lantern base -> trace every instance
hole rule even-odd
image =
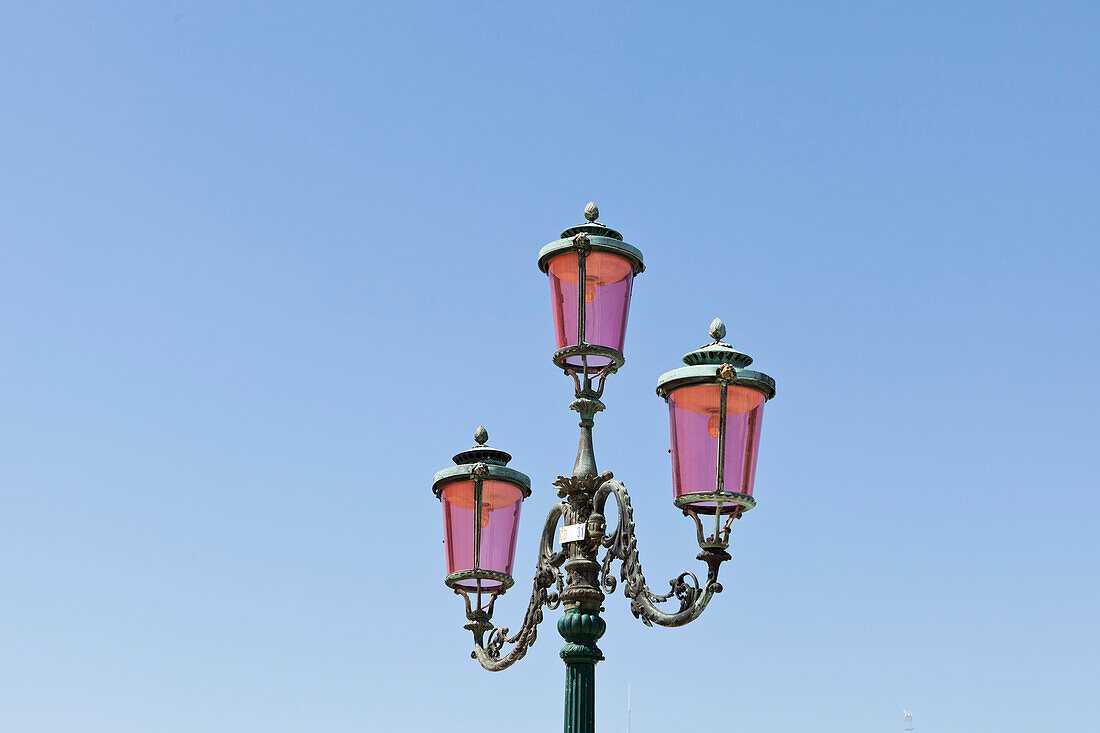
[[[674,500],[675,506],[680,509],[689,509],[699,514],[709,515],[720,514],[724,515],[743,512],[755,507],[756,501],[748,494],[728,492],[700,492],[681,495]],[[712,502],[716,506],[709,506]]]
[[[682,495],[676,499],[675,505],[683,510],[684,515],[692,518],[696,526],[698,544],[705,553],[699,557],[709,562],[714,559],[708,552],[723,552],[728,548],[733,520],[741,518],[743,512],[755,506],[755,502],[750,495],[730,492],[711,492]],[[700,514],[713,516],[713,533],[708,536],[700,518]],[[716,506],[706,506],[713,501]],[[720,521],[726,516],[725,522]]]
[[[502,593],[514,585],[514,579],[505,573],[483,569],[472,569],[454,572],[446,576],[445,583],[449,588],[470,592],[477,592],[479,588],[478,580],[489,581],[492,585],[481,584],[479,589],[485,592],[497,592]]]
[[[610,367],[610,371],[614,371],[625,365],[625,359],[622,352],[610,347],[588,344],[580,344],[564,347],[555,351],[552,359],[554,364],[560,368],[577,370],[583,368],[583,364],[570,363],[566,360],[577,360],[583,357],[588,357],[589,368],[593,371]],[[598,363],[594,363],[593,358]]]

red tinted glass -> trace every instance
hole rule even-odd
[[[633,274],[633,267],[628,259],[604,252],[589,252],[585,261],[586,273],[584,289],[585,317],[585,343],[606,346],[622,352],[629,309]],[[578,254],[573,252],[560,255],[549,262],[549,272],[557,348],[578,344]],[[589,356],[589,366],[601,367],[610,362],[609,358]],[[566,363],[582,367],[581,357],[570,357]]]
[[[478,568],[504,573],[511,577],[522,496],[520,488],[508,483],[488,480],[483,482],[480,509],[475,508],[475,483],[471,480],[446,485],[442,492],[447,566],[447,574],[475,568],[475,537],[480,535]],[[481,580],[481,587],[489,589],[499,586],[501,582],[493,580]],[[458,583],[463,587],[476,590],[477,580],[469,580]]]
[[[669,398],[674,498],[685,494],[713,492],[717,490],[718,440],[720,422],[720,385],[696,385],[675,390]],[[752,495],[764,399],[763,393],[744,387],[729,385],[727,393],[726,441],[724,459],[724,491]],[[714,507],[716,502],[702,502],[699,506]]]

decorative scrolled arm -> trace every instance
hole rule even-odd
[[[536,641],[538,625],[543,621],[543,606],[554,609],[560,605],[560,594],[563,589],[563,581],[560,567],[565,559],[564,555],[553,551],[554,534],[566,504],[559,503],[552,506],[545,523],[540,544],[531,597],[522,625],[515,635],[509,636],[508,627],[492,627],[490,623],[494,598],[485,611],[472,611],[469,607],[467,615],[470,621],[465,627],[473,632],[475,645],[471,657],[477,660],[487,671],[502,671],[523,658],[528,650]],[[514,644],[513,648],[502,657],[501,652],[505,644]]]
[[[685,625],[701,615],[715,592],[721,592],[722,586],[717,580],[720,563],[731,558],[725,551],[717,548],[704,548],[698,558],[708,564],[707,582],[701,587],[694,573],[685,572],[670,581],[670,591],[662,595],[654,593],[648,586],[641,568],[629,494],[619,480],[610,480],[603,484],[593,498],[593,512],[603,518],[606,501],[609,495],[614,495],[618,508],[618,523],[615,531],[603,538],[603,545],[608,549],[602,564],[600,582],[605,592],[612,593],[618,584],[610,569],[614,560],[621,560],[619,577],[624,587],[624,595],[631,600],[631,612],[645,624],[672,627]],[[663,612],[656,604],[673,599],[679,600],[680,608],[672,613]]]

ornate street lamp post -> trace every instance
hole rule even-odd
[[[507,466],[509,454],[486,445],[488,434],[481,426],[475,434],[476,446],[453,457],[456,465],[435,474],[433,491],[443,504],[447,569],[446,584],[465,599],[467,624],[474,637],[473,657],[487,670],[499,672],[521,659],[535,642],[544,607],[565,609],[556,626],[566,642],[560,654],[566,665],[565,733],[594,732],[594,666],[604,658],[596,643],[607,627],[600,614],[604,597],[621,583],[633,614],[646,625],[681,626],[697,618],[722,586],[717,579],[721,563],[727,560],[732,521],[756,504],[752,496],[763,406],[775,393],[775,383],[768,375],[747,369],[753,359],[723,342],[726,327],[716,318],[709,329],[714,341],[682,357],[686,365],[660,376],[656,391],[669,405],[674,505],[694,520],[707,576],[702,586],[691,571],[673,578],[669,594],[651,592],[641,571],[629,494],[610,471],[597,472],[591,433],[607,377],[624,365],[623,346],[633,278],[644,270],[641,252],[624,242],[621,234],[597,222],[599,211],[592,202],[584,209],[587,223],[570,228],[539,253],[539,267],[549,275],[557,345],[552,361],[575,381],[575,399],[569,407],[580,414],[580,442],[572,474],[555,480],[561,502],[552,505],[542,531],[530,603],[517,633],[491,623],[495,600],[513,585],[512,569],[521,503],[531,493],[529,477]],[[617,509],[617,527],[607,532],[605,505],[613,496]],[[662,611],[657,605],[675,599],[679,607]],[[618,580],[611,568],[619,560]]]

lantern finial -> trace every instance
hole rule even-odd
[[[504,451],[486,445],[489,435],[484,426],[479,425],[473,434],[476,445],[455,455],[453,459],[456,465],[473,464],[481,462],[494,465],[506,466],[512,456]]]
[[[716,343],[721,341],[726,336],[726,328],[723,322],[720,318],[715,318],[710,325],[709,332],[712,338],[714,338]]]
[[[585,219],[590,222],[595,222],[599,216],[599,210],[595,202],[590,201],[586,206],[584,210]]]

